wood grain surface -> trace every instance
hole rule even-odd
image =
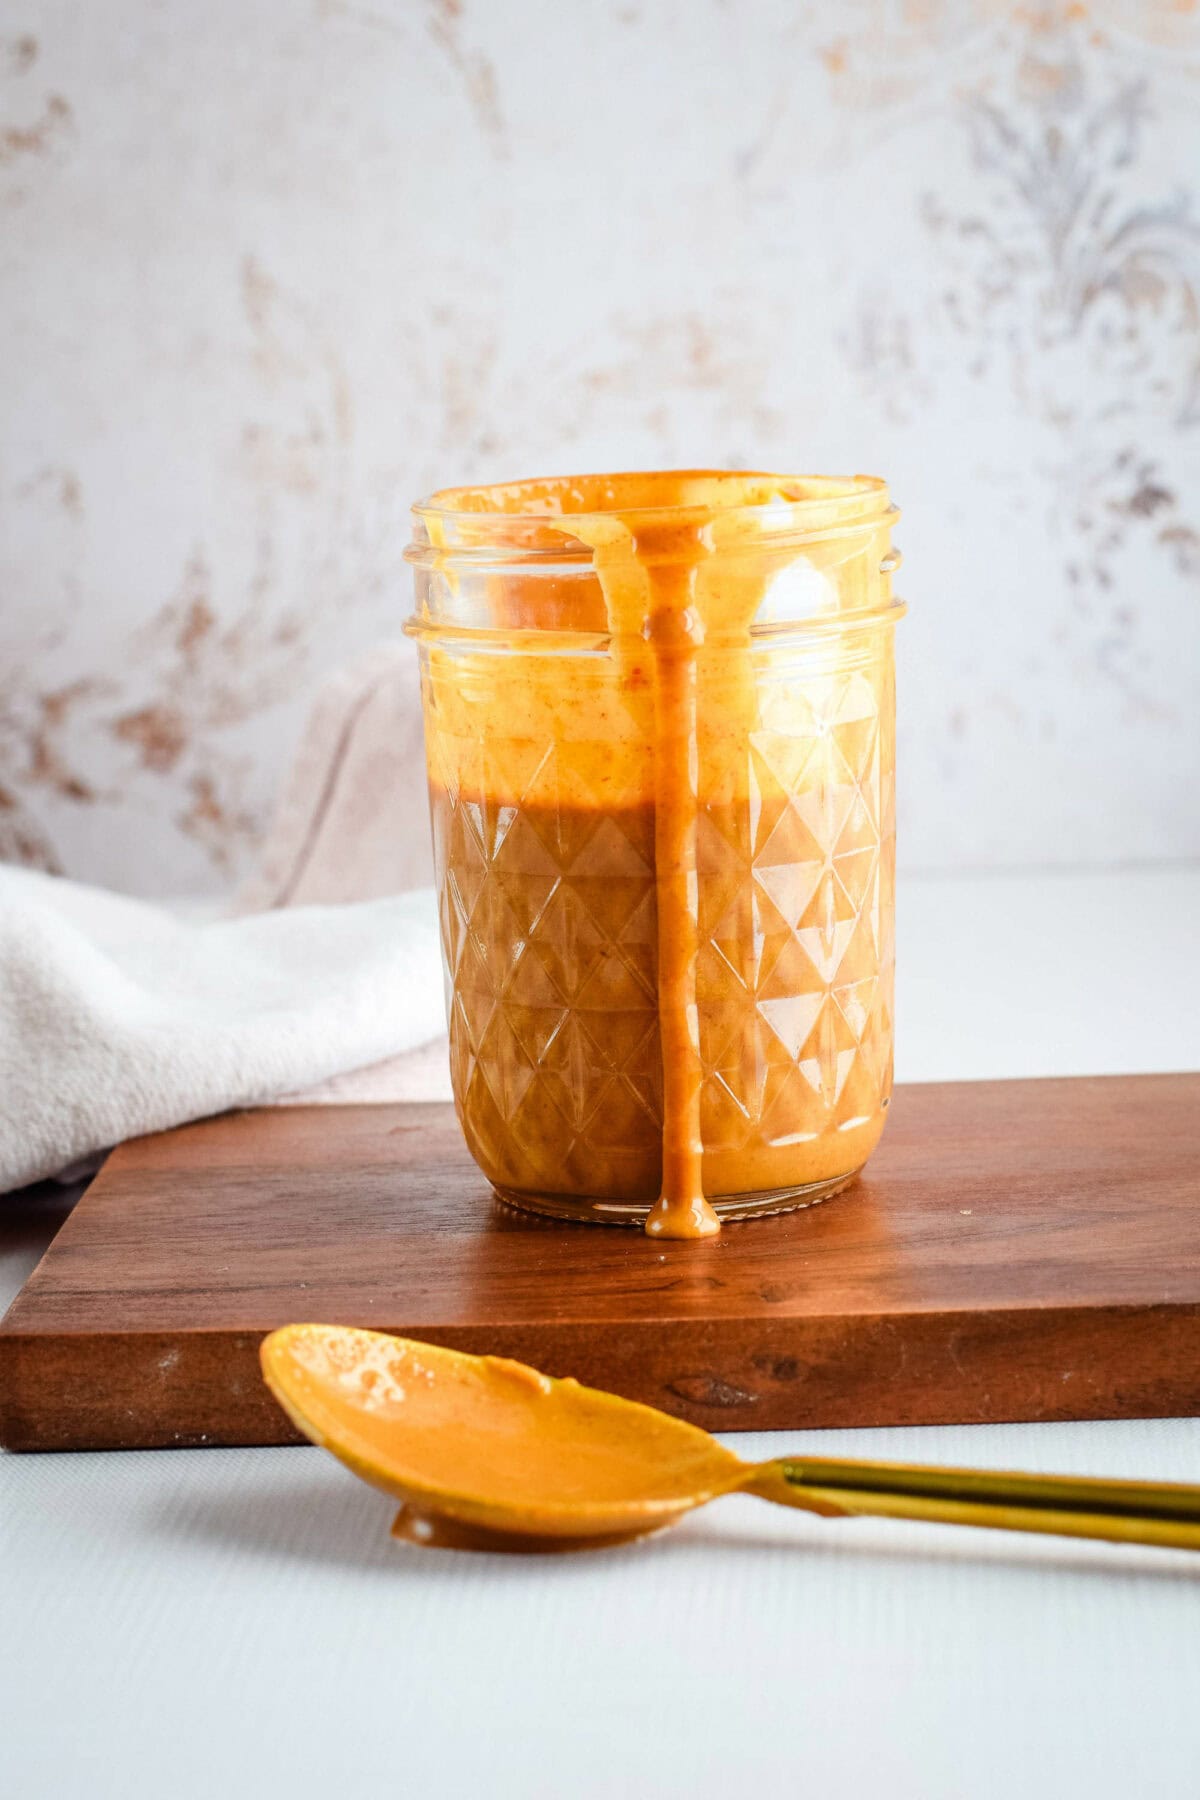
[[[230,1115],[124,1145],[110,1158],[0,1325],[0,1443],[20,1450],[288,1442],[295,1435],[260,1381],[256,1348],[266,1330],[292,1320],[342,1321],[407,1333],[474,1351],[503,1353],[651,1403],[714,1429],[1155,1416],[1200,1413],[1200,1074],[926,1085],[898,1089],[882,1147],[856,1186],[813,1210],[726,1227],[715,1241],[656,1242],[633,1230],[558,1224],[501,1208],[469,1158],[448,1105],[281,1109]]]

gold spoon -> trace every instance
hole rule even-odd
[[[704,1431],[654,1409],[497,1357],[478,1357],[412,1340],[341,1326],[297,1324],[270,1333],[260,1350],[266,1383],[297,1427],[367,1481],[403,1501],[392,1532],[413,1542],[460,1548],[563,1550],[619,1543],[662,1528],[721,1494],[744,1493],[831,1517],[863,1514],[1200,1550],[1200,1486],[1036,1475],[806,1456],[747,1463]]]

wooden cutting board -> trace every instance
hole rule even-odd
[[[898,1089],[884,1142],[861,1182],[824,1206],[725,1228],[718,1239],[691,1244],[653,1242],[634,1230],[556,1224],[501,1208],[469,1159],[450,1107],[427,1105],[271,1110],[230,1115],[128,1144],[113,1154],[0,1325],[0,1441],[14,1450],[284,1442],[295,1436],[258,1377],[257,1346],[266,1330],[290,1320],[343,1321],[406,1333],[474,1351],[502,1353],[649,1402],[716,1430],[876,1424],[1157,1416],[1200,1413],[1200,1074],[916,1086]]]

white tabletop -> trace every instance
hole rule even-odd
[[[424,1551],[389,1544],[390,1505],[314,1449],[5,1457],[0,1460],[0,1591],[4,1592],[0,1748],[5,1791],[29,1800],[323,1796],[365,1789],[392,1796],[722,1796],[748,1790],[938,1800],[1138,1795],[1193,1800],[1200,1783],[1200,1557],[871,1521],[825,1522],[740,1499],[723,1502],[641,1546],[545,1561]],[[1200,870],[1092,876],[908,879],[901,900],[898,1073],[901,1079],[1200,1068]],[[739,1452],[766,1456],[785,1447],[1200,1481],[1200,1421],[873,1430],[731,1437]],[[7,1225],[9,1288],[31,1264],[57,1210],[44,1198]]]

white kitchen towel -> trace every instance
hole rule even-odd
[[[444,1030],[442,981],[433,890],[337,905],[294,906],[232,918],[202,919],[25,869],[0,866],[0,1193],[56,1173],[124,1139],[234,1107],[264,1103],[353,1069],[384,1062],[427,1043]],[[372,1099],[397,1092],[394,1077]]]

